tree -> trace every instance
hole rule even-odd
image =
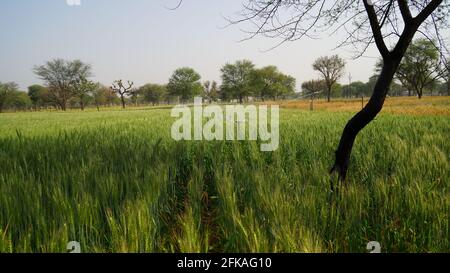
[[[325,81],[317,79],[319,80],[312,80],[302,83],[302,92],[304,95],[305,96],[309,97],[313,96],[315,97],[322,92],[323,92],[326,87]]]
[[[280,97],[284,97],[295,93],[295,89],[296,81],[292,76],[286,75],[280,72],[276,66],[268,66],[260,69],[254,70],[254,81],[252,84],[254,89],[252,93],[258,96],[263,100],[269,98],[276,100]]]
[[[398,82],[393,82],[391,85],[390,90],[390,94],[397,97],[402,96],[405,91],[406,91],[403,85],[396,83]]]
[[[141,99],[142,95],[141,90],[137,88],[133,88],[130,92],[129,94],[131,102],[136,106],[138,106],[139,102]]]
[[[206,81],[203,83],[203,87],[202,96],[204,100],[208,100],[209,102],[209,94],[211,87],[211,83],[210,81]]]
[[[345,85],[342,87],[343,93],[346,97],[355,97],[370,96],[370,94],[368,94],[368,91],[371,90],[371,89],[367,87],[367,84],[360,81],[352,82],[352,83],[348,85]]]
[[[238,99],[239,103],[243,103],[244,99],[251,95],[254,95],[252,91],[254,65],[251,61],[247,60],[242,60],[232,64],[227,64],[222,67],[221,72],[222,83],[221,90],[223,93],[223,97],[229,99],[229,98]]]
[[[100,106],[103,105],[107,105],[105,104],[112,105],[116,100],[117,102],[118,98],[114,92],[109,88],[100,84],[97,84],[97,87],[92,93],[93,100],[96,107],[99,112],[100,110]]]
[[[13,96],[16,91],[17,93],[18,88],[17,84],[13,82],[7,83],[1,83],[0,81],[0,113],[3,112],[4,108],[5,108],[8,101]]]
[[[91,94],[97,89],[98,89],[98,84],[93,82],[89,80],[84,77],[79,77],[81,78],[76,79],[72,85],[73,92],[74,94],[77,98],[79,102],[82,111],[84,111],[86,105],[89,99]]]
[[[109,90],[110,89],[104,86],[100,86],[100,84],[99,84],[96,90],[93,91],[92,95],[94,102],[95,105],[97,109],[97,111],[100,111],[100,105],[105,105],[107,102],[107,93]]]
[[[432,89],[437,82],[438,77],[440,77],[439,64],[440,63],[439,52],[432,42],[426,39],[418,39],[411,44],[397,70],[396,77],[408,90],[415,92],[420,100],[422,97],[425,89]]]
[[[372,0],[363,0],[359,1],[349,0],[321,1],[313,0],[283,1],[246,0],[243,4],[243,11],[239,19],[229,21],[233,24],[248,22],[252,29],[246,31],[250,38],[260,35],[279,38],[281,44],[288,41],[293,41],[328,30],[334,33],[344,30],[348,35],[338,46],[352,46],[360,50],[356,57],[362,56],[371,44],[375,44],[383,60],[383,66],[370,99],[363,109],[354,116],[346,125],[343,132],[336,152],[335,161],[331,173],[337,173],[341,181],[345,180],[353,145],[357,136],[378,114],[382,109],[390,87],[399,66],[415,35],[422,34],[437,41],[436,46],[445,45],[445,41],[439,32],[448,27],[450,8],[447,0],[422,0],[381,0],[374,4]]]
[[[40,85],[33,85],[28,87],[28,95],[30,98],[32,102],[34,109],[36,110],[39,108],[37,107],[42,107],[46,102],[46,96],[48,96],[48,89]]]
[[[322,80],[311,80],[306,82],[302,83],[302,92],[305,96],[310,98],[311,102],[310,106],[310,110],[313,111],[314,109],[314,99],[323,92],[326,87],[326,83]]]
[[[219,90],[217,82],[215,81],[209,82],[211,81],[205,81],[203,85],[203,89],[204,99],[208,100],[210,102],[208,103],[217,102],[219,98],[219,96],[220,90]]]
[[[334,55],[330,57],[327,56],[318,58],[313,65],[313,69],[321,74],[326,85],[327,89],[327,99],[329,103],[331,100],[331,96],[333,87],[337,82],[343,75],[345,67],[345,61],[337,55]]]
[[[27,110],[31,108],[32,104],[32,102],[30,98],[26,92],[15,90],[17,91],[13,91],[7,99],[6,101],[6,105],[8,108],[12,108],[15,110]]]
[[[91,66],[80,61],[81,60],[68,61],[61,59],[55,59],[41,66],[34,67],[34,73],[42,80],[46,83],[49,93],[49,98],[53,101],[64,111],[66,110],[68,101],[75,96],[73,86],[79,78],[89,78],[92,74],[91,70],[92,70]]]
[[[107,102],[107,103],[110,107],[114,105],[121,104],[121,100],[119,96],[110,88],[107,88],[107,92],[105,89],[105,94]],[[103,89],[102,87],[101,89]]]
[[[332,86],[331,95],[332,98],[337,98],[342,97],[342,85],[338,83],[337,83]],[[327,97],[327,102],[328,100],[328,95]]]
[[[144,101],[148,103],[152,103],[154,105],[159,104],[165,97],[167,93],[167,88],[165,85],[155,84],[147,84],[141,87],[140,86],[140,91],[144,98]]]
[[[210,100],[214,102],[217,102],[219,98],[220,90],[219,86],[216,81],[213,81],[210,88],[209,93],[208,95]]]
[[[119,95],[122,103],[122,108],[125,109],[126,107],[126,102],[125,97],[129,95],[130,95],[133,90],[133,87],[134,83],[130,81],[126,82],[129,84],[126,86],[124,85],[122,80],[121,79],[114,82],[111,87],[111,90],[115,93]]]
[[[176,96],[180,97],[181,101],[184,103],[196,96],[201,94],[203,89],[202,85],[200,82],[201,77],[199,73],[197,73],[193,68],[183,67],[185,68],[180,68],[175,71],[169,80],[167,87],[168,93],[172,96]]]

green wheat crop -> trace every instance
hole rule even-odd
[[[168,109],[123,111],[51,113],[20,113],[0,115],[0,252],[65,252],[68,241],[80,241],[83,252],[365,252],[368,241],[380,241],[383,252],[450,252],[449,216],[450,200],[450,118],[446,116],[415,116],[383,114],[361,133],[354,148],[348,183],[337,192],[331,193],[328,172],[333,162],[333,153],[343,128],[352,113],[308,112],[294,109],[281,111],[280,146],[276,152],[260,152],[258,143],[244,141],[174,142],[169,135],[173,120]]]

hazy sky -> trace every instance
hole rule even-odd
[[[92,65],[95,73],[95,80],[109,85],[113,80],[121,78],[132,80],[138,85],[150,82],[155,83],[165,83],[176,68],[186,66],[196,69],[202,76],[202,80],[220,80],[220,68],[223,64],[241,59],[251,59],[257,66],[276,65],[283,72],[296,77],[299,87],[302,81],[318,77],[311,67],[313,60],[321,55],[339,54],[348,60],[347,73],[351,73],[353,80],[367,81],[373,73],[373,67],[378,55],[375,49],[371,48],[365,57],[351,61],[352,52],[342,49],[333,51],[336,43],[343,38],[338,36],[330,37],[325,36],[320,40],[312,40],[306,39],[291,43],[287,43],[273,50],[264,52],[277,43],[274,39],[260,38],[240,43],[239,40],[245,37],[239,26],[233,26],[223,29],[226,24],[225,16],[232,16],[241,9],[241,0],[186,0],[178,10],[171,11],[166,8],[176,6],[178,0],[81,0],[82,6],[69,6],[65,0],[0,0],[0,82],[16,81],[23,90],[32,83],[41,83],[32,72],[33,66],[55,58],[79,59]],[[347,84],[348,75],[340,81]]]

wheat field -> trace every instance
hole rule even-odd
[[[438,100],[433,98],[388,100],[385,111],[358,136],[352,156],[348,182],[336,193],[330,192],[328,172],[333,162],[333,153],[345,123],[360,106],[360,101],[340,101],[329,104],[318,102],[316,111],[307,111],[310,102],[281,102],[280,147],[276,152],[260,152],[258,143],[245,141],[175,142],[170,138],[170,128],[174,120],[170,115],[170,110],[144,107],[125,110],[109,109],[66,112],[9,113],[0,115],[0,252],[66,252],[67,241],[80,241],[83,252],[305,252],[365,252],[368,241],[379,241],[383,252],[449,252],[450,164],[450,101],[449,97]]]

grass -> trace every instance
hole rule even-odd
[[[380,241],[383,252],[449,252],[450,117],[431,108],[428,115],[383,114],[361,133],[354,148],[348,184],[337,194],[330,194],[328,171],[332,164],[332,155],[343,127],[353,113],[325,110],[313,112],[287,108],[281,111],[280,149],[271,153],[262,153],[257,142],[176,142],[170,139],[170,130],[173,120],[168,109],[150,109],[119,111],[51,113],[13,113],[0,115],[0,252],[64,252],[68,241],[80,241],[83,252],[365,252],[368,241]]]

